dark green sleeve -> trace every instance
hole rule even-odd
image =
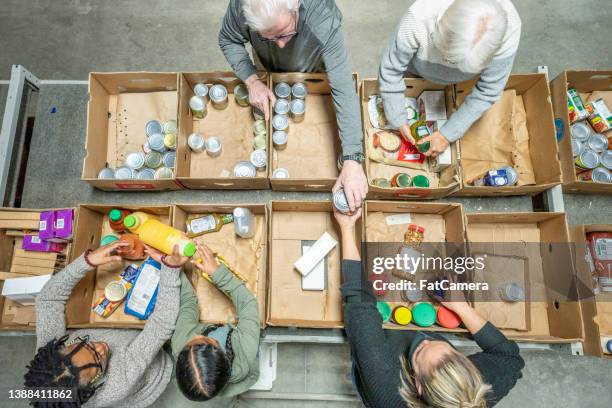
[[[180,278],[181,282],[180,291],[180,299],[179,312],[174,333],[171,340],[172,353],[176,358],[186,343],[190,341],[194,330],[199,324],[199,317],[200,313],[197,298],[195,295],[194,290],[189,280],[183,272]]]

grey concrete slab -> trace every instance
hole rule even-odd
[[[6,102],[8,91],[9,86],[6,84],[0,84],[0,127],[2,124],[4,113]]]
[[[23,388],[23,376],[26,371],[26,365],[32,359],[36,345],[36,337],[32,335],[15,337],[0,336],[0,367],[3,367],[0,371],[0,401],[2,406],[15,407],[24,407],[28,406],[28,402],[21,400],[9,400],[9,390],[17,390]]]
[[[564,194],[564,201],[566,213],[568,214],[568,225],[591,224],[603,224],[612,222],[612,195],[594,195]]]

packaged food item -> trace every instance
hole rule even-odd
[[[278,168],[273,171],[272,178],[277,178],[285,179],[290,177],[288,170],[284,168]]]
[[[599,133],[595,133],[590,136],[586,143],[586,147],[598,153],[600,153],[607,150],[608,141],[606,137]]]
[[[128,245],[124,247],[117,248],[116,253],[124,259],[131,260],[140,260],[144,259],[145,255],[145,249],[143,244],[140,240],[137,235],[133,234],[122,234],[119,240],[121,244],[122,242]]]
[[[379,132],[375,132],[373,142],[374,147],[379,147],[386,152],[391,153],[397,152],[401,145],[401,138],[398,134],[387,131],[383,131]]]
[[[340,189],[333,194],[333,199],[332,199],[334,207],[340,212],[345,214],[349,212],[350,210],[347,198],[343,189]]]
[[[115,235],[110,234],[108,235],[103,236],[100,242],[100,246],[105,246],[110,244],[118,240],[120,238]]]
[[[418,120],[411,125],[410,128],[411,133],[415,141],[416,145],[418,151],[422,153],[428,152],[430,148],[430,144],[428,141],[423,143],[419,143],[420,140],[426,137],[431,135],[431,132],[426,123],[422,120]]]
[[[308,93],[307,87],[305,83],[299,82],[295,82],[291,88],[291,94],[294,99],[301,99],[301,100],[305,99]]]
[[[209,98],[212,104],[215,109],[221,110],[225,109],[228,105],[228,93],[227,88],[223,85],[219,84],[215,84],[210,87],[209,92]]]
[[[44,211],[40,212],[39,223],[39,233],[38,235],[41,240],[48,240],[54,238],[54,232],[55,220],[56,212],[51,210],[52,211]]]
[[[430,327],[436,322],[437,314],[435,309],[431,303],[422,302],[415,305],[412,310],[412,315],[414,323],[418,326],[423,327]]]
[[[574,164],[575,162],[575,167],[578,172],[593,169],[597,167],[600,163],[600,157],[597,153],[592,150],[588,149],[584,149],[575,159]]]
[[[226,224],[234,222],[234,214],[221,214],[213,213],[211,214],[203,215],[189,216],[186,223],[187,236],[191,238],[210,233],[219,231]]]
[[[461,320],[457,314],[444,306],[440,306],[437,311],[437,323],[444,328],[453,329],[457,328],[461,324]]]
[[[64,249],[64,245],[60,243],[42,240],[38,235],[33,235],[27,234],[23,236],[22,247],[23,251],[48,252],[55,252],[59,253]]]
[[[218,157],[222,152],[222,146],[221,141],[218,137],[214,136],[210,136],[205,142],[207,154],[212,157]]]
[[[92,308],[93,312],[100,316],[105,318],[111,315],[122,303],[130,290],[137,275],[139,269],[137,264],[134,264],[127,266],[121,274],[118,280],[112,281],[106,286],[104,295],[99,298]]]
[[[141,212],[135,212],[124,219],[124,225],[133,233],[138,235],[140,240],[144,243],[168,255],[172,254],[175,245],[178,246],[180,253],[184,256],[189,257],[193,256],[196,251],[196,247],[194,243],[186,237],[183,232],[164,224],[149,214]]]
[[[524,288],[520,285],[514,282],[510,282],[501,286],[498,291],[500,297],[503,301],[511,303],[519,302],[525,300],[525,293]]]
[[[232,214],[234,221],[234,230],[237,235],[242,238],[250,238],[254,236],[255,232],[255,218],[252,212],[247,208],[242,207],[238,207],[233,210]]]
[[[111,228],[115,231],[119,232],[123,232],[127,230],[123,223],[124,219],[129,216],[131,212],[127,210],[120,209],[114,208],[109,213],[109,224]]]
[[[409,325],[412,320],[412,313],[408,307],[400,305],[394,308],[391,314],[391,321],[396,324],[403,326]]]
[[[412,179],[409,174],[405,173],[397,173],[392,177],[391,182],[392,187],[402,188],[406,188],[411,186],[412,182]]]
[[[386,302],[378,301],[376,304],[377,309],[379,312],[381,316],[383,323],[388,323],[391,316],[391,309],[390,305]]]
[[[518,175],[516,171],[513,167],[508,166],[495,170],[489,171],[481,178],[474,180],[473,183],[474,186],[491,186],[495,187],[510,186],[516,185],[518,181]]]
[[[581,98],[578,92],[575,88],[570,88],[567,90],[568,102],[568,111],[570,118],[570,123],[573,123],[577,121],[586,119],[589,115]]]
[[[591,181],[597,183],[612,183],[612,172],[604,167],[596,167],[596,168],[588,170],[577,175],[577,179],[581,181]]]
[[[612,232],[591,232],[587,234],[588,251],[593,263],[593,276],[597,283],[599,289],[604,292],[612,292]]]
[[[198,153],[202,152],[207,149],[206,148],[206,142],[204,138],[201,134],[197,133],[193,133],[189,135],[188,140],[188,145],[191,150],[196,153]]]
[[[424,175],[417,175],[413,177],[412,184],[413,187],[424,188],[429,188],[430,184],[430,181],[428,177]]]
[[[124,309],[125,313],[136,317],[142,320],[146,320],[154,309],[157,295],[160,278],[161,264],[151,258],[147,258],[140,266],[131,289],[128,293]]]
[[[583,122],[579,122],[572,124],[570,130],[572,139],[581,142],[586,142],[592,134],[591,127],[587,123]]]
[[[73,209],[62,209],[55,211],[54,232],[54,237],[49,241],[56,242],[66,242],[70,241],[73,237],[73,231],[74,213]]]
[[[383,188],[392,188],[390,180],[385,178],[376,178],[371,181],[372,185]]]
[[[243,83],[239,83],[241,84],[236,85],[233,90],[236,103],[240,106],[244,107],[248,107],[249,105],[249,95],[248,90],[245,84]]]
[[[612,150],[605,150],[600,156],[600,165],[605,168],[612,171]]]
[[[408,259],[418,259],[422,257],[422,252],[420,249],[422,243],[424,239],[424,234],[425,230],[424,227],[414,224],[409,224],[407,230],[404,235],[404,242],[399,251],[399,255],[404,259],[406,259],[406,267],[402,270],[404,278],[412,279],[418,270],[414,267],[418,264],[415,262],[408,262]]]
[[[428,91],[423,91],[418,98],[419,116],[422,120],[428,121],[447,120],[445,93],[441,90],[430,90]]]
[[[432,171],[436,172],[440,172],[448,167],[452,164],[452,158],[451,149],[450,145],[440,154],[434,158],[430,158],[431,166]]]
[[[612,129],[612,114],[609,109],[604,100],[600,98],[594,101],[590,102],[586,105],[586,109],[589,113],[588,120],[591,125],[596,132],[603,133],[611,129]]]

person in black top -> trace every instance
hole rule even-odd
[[[355,237],[355,222],[362,215],[359,209],[353,216],[334,212],[341,230],[343,259],[342,264],[343,284],[341,288],[344,306],[344,317],[345,329],[351,349],[354,381],[359,394],[365,405],[372,408],[417,407],[491,407],[504,397],[515,385],[525,365],[515,342],[509,340],[489,322],[484,319],[462,298],[442,303],[458,315],[478,345],[483,351],[466,357],[460,353],[443,337],[437,334],[418,331],[403,331],[383,330],[381,317],[376,307],[376,300],[366,274],[362,272],[362,265]]]

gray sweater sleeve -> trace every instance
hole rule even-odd
[[[245,48],[244,44],[248,42],[246,30],[246,25],[243,20],[239,0],[230,0],[218,37],[219,45],[228,62],[237,76],[243,81],[252,75],[256,73],[256,68]]]
[[[440,131],[451,143],[463,137],[466,131],[496,102],[501,98],[508,79],[511,73],[515,54],[509,57],[493,60],[480,75],[479,79],[470,93],[456,111],[442,127]]]

